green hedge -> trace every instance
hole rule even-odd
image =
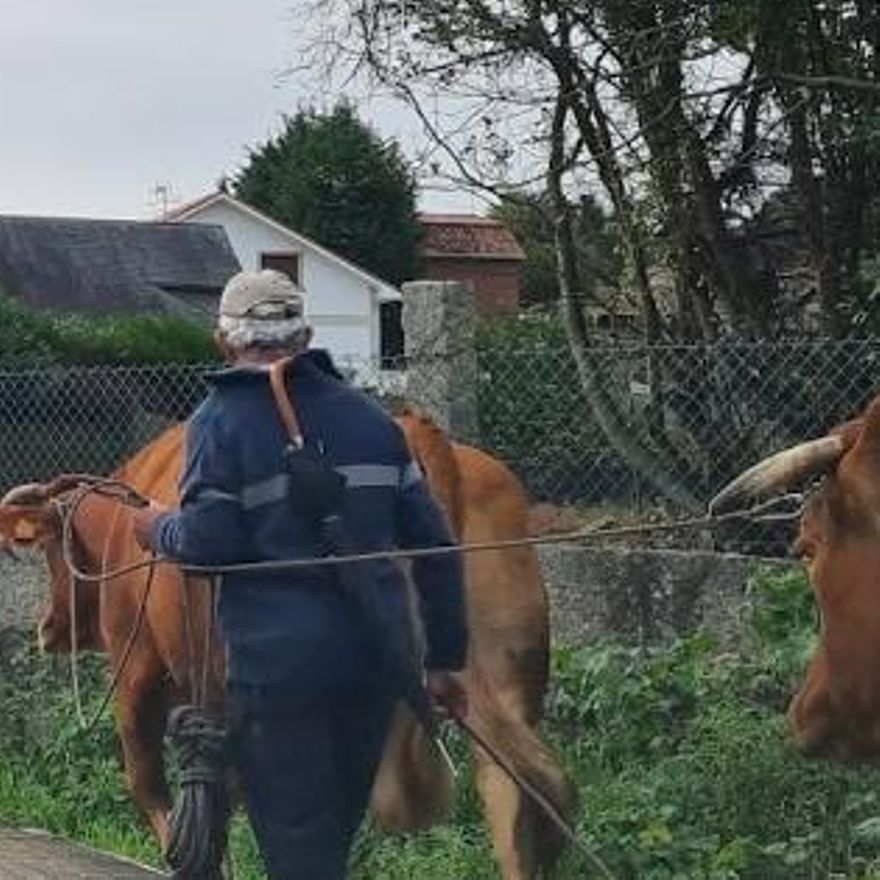
[[[34,309],[11,297],[0,293],[0,366],[16,367],[54,364],[87,365],[109,364],[122,365],[173,363],[195,363],[216,360],[217,354],[208,328],[193,321],[174,316],[134,315],[99,316],[59,313]]]

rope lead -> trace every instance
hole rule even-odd
[[[222,723],[209,717],[198,706],[184,705],[173,710],[168,719],[167,736],[177,752],[180,766],[180,792],[169,819],[170,833],[164,856],[176,880],[223,880],[222,866],[227,840],[227,825],[230,811],[226,788],[226,777],[224,772],[226,735]]]

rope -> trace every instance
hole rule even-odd
[[[132,628],[127,638],[121,657],[101,702],[90,718],[86,717],[80,685],[76,590],[77,582],[82,580],[73,561],[73,522],[76,509],[85,497],[95,491],[100,484],[86,482],[77,488],[74,500],[66,507],[60,503],[56,503],[62,522],[62,555],[70,573],[69,601],[70,605],[70,670],[74,703],[80,730],[87,734],[93,732],[115,693],[132,653],[145,616],[148,602],[155,578],[155,566],[147,567],[147,576]],[[106,561],[106,547],[102,560],[102,573],[97,580],[102,583]]]
[[[538,806],[569,842],[600,875],[608,880],[615,880],[614,876],[598,855],[588,846],[586,842],[573,828],[546,794],[530,781],[521,775],[507,758],[459,714],[451,712],[450,717],[466,736],[473,740],[514,783],[523,792]]]
[[[210,718],[203,708],[207,700],[213,641],[213,615],[208,615],[203,636],[201,677],[197,674],[192,655],[188,664],[192,705],[179,706],[169,715],[166,736],[177,753],[180,767],[180,791],[169,818],[169,838],[163,855],[175,878],[182,880],[223,880],[229,812],[225,773],[226,732],[222,721]],[[76,586],[79,580],[104,582],[108,580],[106,568],[108,537],[102,557],[100,575],[82,578],[73,558],[75,516],[80,505],[89,494],[103,494],[130,505],[144,506],[145,500],[129,487],[116,480],[84,479],[67,503],[55,502],[62,522],[62,556],[70,572],[71,636],[71,672],[75,706],[81,729],[90,734],[105,711],[128,664],[143,623],[157,568],[154,557],[148,560],[147,577],[132,627],[109,685],[99,706],[90,720],[85,718],[79,681],[76,608]],[[188,595],[184,586],[183,597],[188,651],[195,650]],[[216,600],[216,584],[212,582],[211,607]]]
[[[210,612],[206,617],[200,650],[195,641],[189,592],[185,581],[180,591],[184,624],[190,696],[190,704],[178,707],[169,716],[166,737],[176,752],[180,771],[180,790],[169,818],[169,838],[164,854],[165,860],[179,880],[222,880],[230,809],[227,794],[224,768],[226,761],[226,730],[222,720],[209,715],[207,709],[210,670],[213,658],[213,639],[217,583],[211,581]]]
[[[163,856],[174,872],[173,876],[184,880],[222,880],[222,865],[226,848],[229,805],[226,788],[225,766],[226,732],[222,722],[210,718],[201,707],[186,704],[174,709],[168,718],[167,737],[177,753],[180,767],[180,792],[169,818],[169,839]]]
[[[464,554],[570,543],[579,543],[638,535],[698,529],[710,529],[724,523],[733,521],[772,522],[790,521],[799,518],[803,510],[804,496],[800,493],[790,493],[749,508],[718,514],[684,518],[663,523],[652,523],[612,528],[592,527],[549,535],[408,549],[381,550],[352,554],[296,559],[275,560],[219,565],[182,565],[179,561],[158,555],[98,575],[80,570],[65,551],[65,560],[75,577],[86,582],[107,582],[151,566],[164,565],[179,565],[187,574],[210,576],[239,573],[269,573],[301,569],[316,569],[332,566],[381,560],[407,560],[455,554]],[[71,518],[82,498],[77,498],[68,514]],[[798,506],[786,511],[782,506],[793,503]],[[117,500],[127,503],[120,495]]]

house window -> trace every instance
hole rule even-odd
[[[404,337],[402,321],[402,302],[397,300],[379,302],[380,330],[380,366],[384,369],[402,369],[404,365]]]
[[[300,284],[300,254],[293,252],[264,252],[260,254],[260,268],[277,270],[287,275],[292,281],[298,285]]]

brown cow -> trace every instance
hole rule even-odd
[[[806,565],[821,614],[820,641],[801,688],[790,705],[789,716],[796,744],[806,755],[854,759],[880,758],[880,542],[880,396],[873,401],[861,419],[845,424],[824,437],[775,454],[742,474],[713,500],[712,510],[724,510],[752,497],[764,496],[791,487],[811,474],[826,473],[818,489],[810,496],[802,515],[795,550]]]
[[[544,791],[564,814],[570,814],[576,801],[574,787],[534,731],[548,679],[548,609],[532,548],[509,551],[476,554],[466,557],[468,611],[471,637],[469,665],[465,673],[471,701],[471,723],[509,756],[524,775]],[[180,571],[169,565],[157,569],[133,653],[123,668],[114,705],[129,786],[161,843],[167,840],[169,801],[162,758],[162,738],[169,705],[186,698],[190,663],[198,663],[202,644],[189,645],[185,637]],[[527,500],[517,480],[500,462],[473,448],[453,444],[427,419],[408,413],[398,420],[458,538],[467,542],[521,537],[527,533]],[[448,771],[407,711],[400,707],[373,791],[372,811],[385,827],[408,831],[426,827],[446,814],[451,786]],[[504,880],[530,880],[553,861],[561,843],[559,835],[479,749],[475,749],[476,779],[491,828],[497,860]],[[26,487],[9,493],[0,508],[0,534],[11,542],[39,541],[48,559],[52,595],[39,626],[39,640],[46,651],[70,650],[69,574],[62,555],[58,516],[53,506],[27,507],[41,496]],[[104,585],[79,584],[75,595],[78,646],[107,652],[115,669],[129,639],[147,581],[141,572]],[[115,500],[90,495],[76,517],[74,553],[80,568],[95,572],[111,570],[144,556],[133,541],[131,513]],[[172,428],[122,466],[114,475],[142,493],[170,505],[176,501],[184,435],[180,426]],[[188,589],[195,620],[207,618],[206,590]],[[222,670],[215,669],[211,701],[220,706]]]

